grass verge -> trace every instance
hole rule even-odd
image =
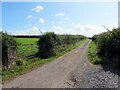
[[[104,68],[108,67],[107,68],[109,67],[116,70],[119,70],[119,60],[118,62],[119,56],[115,57],[111,56],[112,57],[107,57],[103,56],[105,57],[99,55],[97,52],[97,50],[98,50],[96,45],[92,40],[89,45],[88,53],[88,57],[89,61],[95,65],[98,65],[103,67]]]
[[[3,68],[2,73],[2,78],[3,82],[10,79],[19,75],[21,75],[33,69],[34,68],[39,66],[47,62],[49,62],[59,57],[72,50],[73,49],[77,48],[78,46],[86,42],[88,40],[86,39],[84,40],[83,40],[79,42],[74,45],[70,45],[69,47],[65,47],[67,48],[62,52],[59,53],[55,56],[45,59],[38,58],[38,57],[30,59],[24,59],[23,62],[24,64],[22,66],[18,66],[16,65],[12,67],[9,69],[7,69]]]
[[[88,54],[88,58],[90,62],[94,64],[98,64],[102,63],[102,59],[97,53],[97,46],[96,45],[92,40],[89,45]]]

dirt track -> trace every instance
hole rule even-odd
[[[20,76],[10,81],[5,83],[3,86],[3,88],[118,88],[118,74],[114,73],[112,73],[108,70],[103,70],[101,67],[92,65],[88,60],[87,57],[87,52],[90,41],[89,39],[88,41],[77,48],[71,51],[57,59],[45,64],[42,66],[26,74]]]

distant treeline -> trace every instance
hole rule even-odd
[[[28,35],[12,35],[13,37],[20,38],[38,38],[42,35],[30,35],[32,36]],[[84,38],[84,36],[80,35],[70,35],[68,36],[72,36],[76,37],[81,36],[81,38]],[[66,36],[64,34],[62,35],[58,35],[61,37]],[[91,39],[93,38],[89,37],[87,38]]]
[[[12,35],[13,37],[20,38],[39,38],[41,36],[37,35],[39,36],[33,35],[34,36],[26,35]]]

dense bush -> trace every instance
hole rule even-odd
[[[58,41],[60,41],[57,35],[52,32],[48,33],[48,32],[44,34],[45,35],[40,36],[40,38],[38,42],[39,48],[39,54],[41,58],[46,58],[50,56],[55,55],[55,51],[56,47],[54,46],[58,45]]]
[[[41,36],[40,37],[40,38],[38,42],[39,50],[38,55],[42,58],[47,58],[53,55],[56,55],[58,51],[59,52],[62,52],[60,51],[64,49],[63,48],[65,45],[74,44],[79,41],[85,38],[85,36],[79,35],[58,35],[53,32],[48,32],[46,33]]]
[[[98,35],[93,36],[93,41],[95,41],[95,43],[96,43],[99,50],[98,52],[102,55],[104,55],[109,56],[113,54],[120,53],[120,28],[116,28],[118,29],[114,29],[111,31],[105,32]]]
[[[97,47],[96,46],[97,50],[97,54],[95,54],[99,56],[103,59],[100,59],[103,64],[105,64],[112,65],[116,67],[116,66],[119,67],[120,65],[120,28],[116,28],[116,29],[111,30],[113,31],[109,31],[99,34],[100,35],[95,35],[93,36],[93,40],[95,43]],[[96,60],[98,59],[94,60],[96,62],[97,62]]]
[[[2,33],[2,52],[6,52],[7,47],[12,46],[16,46],[17,44],[16,40],[11,36],[6,33]]]

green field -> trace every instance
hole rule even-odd
[[[38,51],[37,44],[37,40],[38,42],[39,38],[15,38],[16,40],[19,44],[17,47],[17,58],[24,58],[31,55],[36,54]],[[23,45],[25,44],[35,44],[33,45]]]
[[[15,38],[18,43],[23,44],[37,44],[37,41],[40,39],[38,38]]]

